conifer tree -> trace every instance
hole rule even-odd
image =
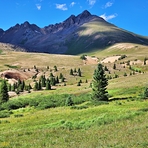
[[[57,66],[54,66],[54,70],[55,72],[58,71],[57,68]]]
[[[113,69],[116,69],[116,64],[114,62]]]
[[[98,64],[98,66],[96,70],[95,70],[93,75],[92,90],[92,99],[98,101],[108,101],[108,92],[106,90],[107,84],[108,86],[108,81],[105,74],[105,71],[102,64]]]
[[[73,72],[77,73],[75,72],[77,72],[75,67]]]
[[[41,90],[42,88],[41,81],[39,81],[38,86],[38,90]]]
[[[38,82],[36,80],[33,90],[36,91],[38,90]]]
[[[73,69],[70,69],[70,75],[73,75]]]
[[[82,77],[81,76],[81,71],[79,67],[78,72],[78,76]]]
[[[46,90],[51,90],[50,80],[47,78],[46,83]]]
[[[1,84],[0,95],[0,103],[7,102],[9,99],[8,88],[6,82],[6,80],[3,80]]]
[[[56,79],[56,83],[59,83],[59,79],[57,75]]]
[[[63,74],[61,72],[59,78],[60,79],[62,79],[63,78]]]

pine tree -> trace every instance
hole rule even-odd
[[[38,90],[41,90],[42,88],[41,80],[40,82],[39,80],[38,86]]]
[[[10,83],[9,85],[8,83],[8,91],[11,91],[11,87],[12,88]]]
[[[40,78],[42,88],[43,87],[47,86],[46,85],[46,80],[45,75],[42,75]]]
[[[108,86],[108,81],[106,77],[104,69],[103,70],[103,66],[102,64],[98,64],[98,66],[96,70],[94,72],[92,86],[92,99],[98,101],[108,101],[108,92],[106,90],[107,84]]]
[[[58,71],[57,68],[57,66],[54,66],[54,70],[55,72]]]
[[[59,78],[60,79],[62,79],[63,78],[63,74],[61,72]]]
[[[73,72],[77,73],[75,72],[77,72],[75,67]]]
[[[81,76],[81,71],[79,67],[78,72],[78,76],[82,77]]]
[[[8,88],[7,87],[6,80],[3,80],[1,84],[0,97],[0,103],[7,102],[9,99]]]
[[[47,79],[46,82],[46,90],[51,90],[51,87],[49,79]]]
[[[57,75],[56,79],[56,83],[59,83],[59,79]]]
[[[81,86],[80,80],[77,84],[77,86]]]
[[[70,69],[70,75],[73,75],[73,69]]]
[[[36,80],[33,90],[36,91],[38,90],[38,82]]]
[[[114,62],[113,69],[116,69],[116,64]]]

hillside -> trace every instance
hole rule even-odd
[[[76,16],[72,15],[63,22],[52,25],[52,24],[43,28],[41,28],[34,24],[31,24],[27,21],[22,24],[17,24],[6,31],[0,30],[0,42],[13,44],[16,47],[22,47],[25,51],[30,52],[50,53],[63,54],[79,54],[88,52],[97,51],[118,43],[133,43],[145,45],[148,45],[148,38],[141,36],[119,28],[116,26],[107,22],[103,19],[98,16],[90,14],[87,10]]]

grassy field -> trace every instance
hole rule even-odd
[[[148,133],[147,131],[148,113],[148,101],[128,101],[115,101],[111,102],[107,105],[96,106],[90,106],[86,109],[79,110],[66,107],[60,107],[52,109],[41,110],[37,110],[32,108],[24,108],[13,111],[15,113],[9,118],[1,119],[0,129],[1,137],[0,143],[0,147],[15,148],[20,147],[24,148],[31,147],[58,147],[65,148],[72,147],[76,147],[83,148],[87,147],[91,148],[102,147],[116,147],[135,148],[133,147],[142,148],[146,148],[148,145],[148,141],[147,137]]]
[[[62,72],[66,79],[65,81],[66,85],[65,87],[63,82],[55,86],[54,86],[52,90],[31,91],[31,93],[18,94],[18,96],[10,98],[8,104],[2,106],[7,110],[0,111],[0,115],[5,114],[11,117],[0,118],[0,148],[67,148],[71,147],[86,148],[144,148],[148,147],[148,99],[141,99],[145,88],[148,87],[148,79],[147,75],[148,71],[148,64],[143,65],[143,61],[146,56],[147,50],[146,46],[124,43],[126,44],[118,44],[101,51],[97,51],[86,54],[93,57],[97,57],[100,62],[107,57],[119,55],[126,55],[126,58],[113,62],[103,63],[110,71],[106,71],[106,75],[113,77],[108,80],[109,84],[107,88],[110,98],[110,102],[103,104],[93,104],[90,100],[91,89],[90,86],[94,70],[98,64],[85,64],[80,58],[80,56],[56,55],[41,54],[33,53],[15,52],[11,50],[7,50],[8,47],[0,45],[0,69],[2,73],[4,70],[13,69],[19,70],[28,69],[32,69],[35,65],[39,70],[38,79],[40,75],[44,74],[48,77],[51,71],[56,77]],[[82,69],[82,77],[77,76],[73,76],[69,74],[71,68]],[[74,102],[74,106],[70,107],[65,106],[65,101],[70,95]],[[55,64],[59,70],[56,73],[54,70]],[[77,86],[77,82],[82,80],[81,86]],[[129,69],[128,61],[130,61],[132,69]],[[28,83],[33,82],[31,78],[25,82]],[[117,69],[113,69],[114,64],[116,64]],[[47,71],[47,66],[49,66],[49,71]],[[113,78],[117,74],[118,78]],[[127,76],[123,75],[127,72]],[[89,81],[86,83],[86,79]],[[22,106],[20,108],[16,106]]]

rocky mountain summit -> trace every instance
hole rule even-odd
[[[114,25],[107,22],[102,18],[95,15],[89,14],[91,13],[86,10],[85,11],[78,15],[79,16],[72,15],[67,19],[63,22],[41,28],[34,24],[31,24],[27,21],[22,24],[17,24],[13,27],[12,27],[5,31],[1,29],[0,30],[0,42],[14,44],[12,45],[22,47],[28,52],[43,52],[47,53],[68,54],[77,54],[90,51],[91,50],[97,50],[102,49],[113,44],[123,42],[135,43],[148,45],[148,38],[137,35],[119,28]]]

